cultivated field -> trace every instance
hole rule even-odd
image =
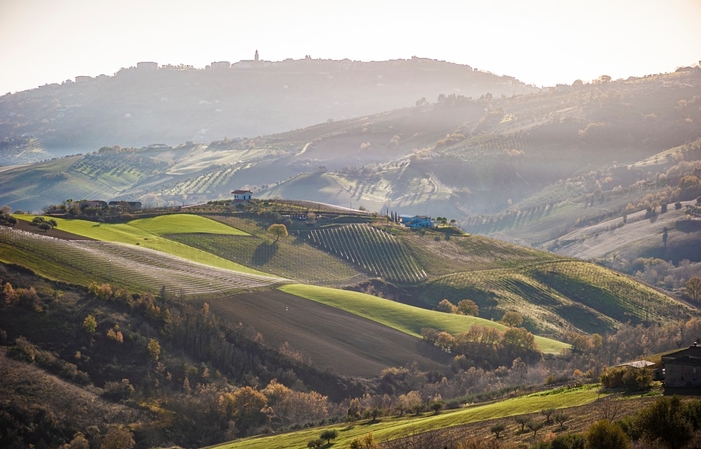
[[[645,321],[667,323],[688,318],[694,312],[691,308],[651,288],[610,270],[591,263],[573,260],[562,260],[509,269],[499,269],[465,272],[448,275],[430,282],[422,292],[425,302],[432,303],[437,298],[447,298],[455,302],[468,297],[476,302],[484,312],[496,314],[497,310],[516,310],[524,316],[527,326],[543,332],[557,332],[573,328],[589,333],[611,331],[625,322],[638,323]]]
[[[22,265],[47,278],[85,285],[91,282],[107,282],[114,285],[126,287],[139,292],[157,292],[163,287],[170,292],[186,296],[220,294],[273,285],[285,281],[280,278],[247,272],[229,270],[205,265],[180,257],[137,246],[120,243],[84,240],[78,241],[68,241],[7,228],[0,226],[0,260],[7,263],[22,261]]]
[[[313,245],[327,251],[367,272],[374,274],[392,282],[407,283],[415,283],[426,279],[426,273],[417,263],[400,240],[388,233],[375,227],[363,224],[351,224],[337,227],[326,227],[309,231],[306,235],[306,239]]]
[[[286,342],[304,357],[310,359],[315,366],[330,367],[339,374],[370,377],[379,375],[381,370],[390,366],[403,366],[416,360],[424,369],[440,369],[451,359],[449,355],[413,336],[353,313],[277,290],[264,292],[244,293],[212,299],[210,303],[212,310],[222,317],[232,322],[239,322],[249,325],[262,334],[265,344],[277,349]]]

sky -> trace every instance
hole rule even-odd
[[[107,0],[0,0],[0,95],[87,75],[113,74],[140,61],[155,61],[161,64],[188,64],[200,69],[214,61],[237,61],[252,58],[256,49],[264,60],[302,59],[307,54],[314,58],[371,61],[423,57],[464,64],[500,75],[509,75],[540,87],[581,80],[590,81],[606,73],[615,79],[674,71],[677,67],[698,64],[701,56],[701,0],[423,0]]]

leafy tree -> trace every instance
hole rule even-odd
[[[660,398],[648,407],[640,412],[636,420],[636,426],[641,430],[644,439],[650,441],[661,440],[669,449],[679,449],[685,446],[693,436],[693,429],[684,415],[684,407],[678,396]]]
[[[685,287],[685,292],[692,300],[697,301],[701,301],[701,277],[697,276],[693,276],[686,282]]]
[[[551,420],[551,417],[555,411],[555,409],[551,408],[547,408],[549,409],[542,409],[540,413],[544,416],[546,417],[546,422],[548,422],[548,424]]]
[[[147,345],[147,348],[150,355],[153,360],[158,360],[160,355],[161,349],[159,342],[155,339],[150,339]]]
[[[496,439],[500,439],[500,434],[504,431],[506,427],[504,423],[499,423],[494,425],[490,428],[490,432],[494,433]]]
[[[663,230],[662,238],[663,240],[663,245],[666,249],[667,245],[668,235],[668,228],[665,226]]]
[[[374,438],[372,432],[370,432],[362,437],[354,439],[350,442],[350,449],[379,449],[380,447]]]
[[[97,326],[97,322],[93,315],[89,315],[84,319],[83,324],[83,329],[90,334],[95,333]]]
[[[110,428],[101,441],[100,449],[132,449],[135,445],[132,433],[127,429],[123,427],[115,427]]]
[[[436,416],[443,407],[444,407],[445,403],[444,401],[440,400],[435,400],[431,402],[430,406],[433,411],[434,409],[434,413]]]
[[[535,437],[537,436],[537,432],[545,426],[545,422],[541,421],[530,420],[526,425],[531,431],[533,431]]]
[[[272,224],[267,228],[267,233],[275,237],[275,242],[278,242],[280,238],[284,238],[288,236],[288,232],[287,227],[283,224]]]
[[[456,309],[455,305],[453,305],[448,299],[444,299],[439,302],[439,303],[436,308],[436,310],[446,313],[455,313]]]
[[[14,305],[19,299],[19,297],[17,293],[14,289],[11,283],[7,282],[3,288],[3,294],[6,305],[7,304],[10,306]]]
[[[693,175],[684,175],[680,180],[678,185],[681,190],[680,192],[680,196],[682,200],[688,200],[693,199],[701,195],[701,180],[697,176]]]
[[[90,449],[89,441],[86,439],[84,434],[80,432],[77,432],[69,443],[62,446],[58,449]]]
[[[324,443],[322,439],[318,438],[316,439],[311,440],[307,443],[307,447],[313,449],[321,449],[324,445]]]
[[[504,324],[511,327],[520,327],[523,323],[523,319],[520,313],[513,311],[507,311],[502,318],[501,321]]]
[[[568,421],[571,417],[566,413],[562,411],[556,411],[553,415],[553,420],[560,424],[560,428],[564,428],[564,423]]]
[[[524,415],[519,415],[514,418],[515,422],[521,426],[520,431],[522,434],[525,430],[525,427],[531,419],[528,416]]]
[[[458,302],[457,306],[457,310],[464,315],[475,316],[479,316],[479,308],[473,300],[465,299]]]
[[[336,429],[327,429],[321,433],[320,438],[327,441],[327,444],[330,444],[330,441],[338,437],[339,433]]]
[[[629,439],[623,430],[617,425],[612,423],[607,420],[600,420],[591,426],[586,436],[587,444],[587,448],[608,449],[625,449],[630,447]]]
[[[560,435],[553,439],[550,446],[551,449],[585,449],[586,445],[586,439],[585,435],[581,434],[569,434],[565,435]]]

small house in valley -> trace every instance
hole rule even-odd
[[[668,354],[662,357],[662,364],[664,372],[664,383],[665,387],[678,388],[701,387],[701,346],[695,343],[688,348]]]
[[[233,190],[231,193],[234,195],[233,202],[235,204],[241,204],[246,203],[251,201],[252,197],[252,192],[249,190]]]

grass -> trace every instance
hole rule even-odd
[[[502,331],[506,329],[504,325],[477,317],[450,314],[423,309],[357,292],[300,284],[290,284],[280,287],[281,291],[332,306],[363,317],[414,336],[421,338],[420,332],[422,327],[431,327],[454,334],[464,332],[474,325],[488,326]],[[536,342],[543,353],[558,354],[569,345],[558,341],[536,336]]]
[[[149,250],[134,245],[86,240],[74,241],[52,238],[46,236],[0,228],[0,260],[9,263],[17,263],[47,278],[86,286],[91,282],[105,282],[139,292],[155,292],[162,287],[175,294],[190,295],[223,295],[268,286],[285,281],[278,278],[220,269]]]
[[[130,244],[159,251],[209,266],[247,273],[265,275],[265,273],[258,271],[195,248],[171,240],[161,236],[175,229],[181,231],[190,229],[182,227],[190,224],[194,225],[195,232],[201,232],[204,228],[220,235],[228,231],[228,235],[246,235],[241,231],[224,225],[203,217],[182,214],[135,220],[127,223],[110,224],[74,219],[53,218],[57,221],[60,230],[97,240]],[[17,215],[16,218],[28,221],[33,219],[34,215]]]
[[[376,424],[358,424],[349,429],[342,424],[302,430],[280,435],[247,438],[211,447],[219,449],[265,449],[273,447],[278,448],[304,448],[307,442],[318,437],[324,429],[335,429],[340,430],[338,438],[334,440],[333,447],[347,447],[352,439],[360,437],[371,431],[377,441],[382,442],[436,429],[442,429],[482,421],[510,417],[524,414],[539,413],[542,409],[572,407],[584,405],[594,402],[599,396],[596,386],[586,386],[550,394],[538,393],[497,402],[466,407],[461,409],[443,412],[437,415],[407,416],[401,418],[391,417],[380,418]]]
[[[239,236],[204,234],[170,234],[168,238],[226,259],[236,263],[263,270],[269,273],[304,282],[325,285],[346,285],[363,281],[368,278],[348,264],[305,243],[296,237],[290,236],[276,243],[264,236]]]
[[[243,231],[208,218],[197,215],[189,214],[174,214],[172,215],[163,215],[151,218],[133,220],[128,223],[129,225],[157,235],[162,235],[184,233],[196,233],[237,236],[245,236],[250,235]]]

